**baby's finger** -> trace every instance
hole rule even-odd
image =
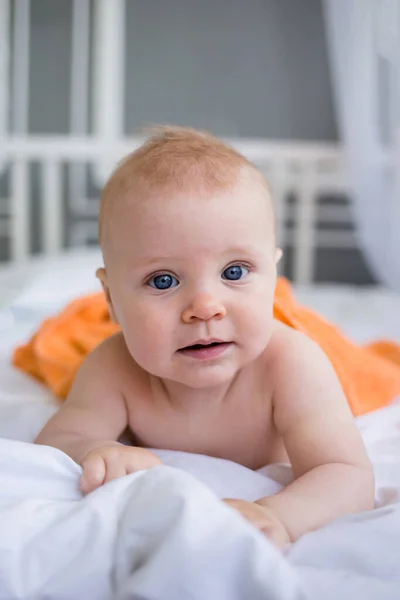
[[[283,527],[279,527],[267,525],[261,525],[260,530],[263,534],[275,544],[278,548],[282,549],[287,546],[290,542],[289,536],[286,531]]]
[[[101,456],[88,457],[87,461],[82,462],[83,471],[80,482],[80,488],[83,494],[88,494],[103,484],[106,474],[106,464]]]
[[[130,474],[138,471],[145,470],[161,465],[162,463],[158,456],[154,454],[146,449],[139,448],[135,448],[133,452],[127,454],[125,463],[126,473]]]
[[[290,544],[290,539],[287,533],[283,531],[279,531],[279,532],[274,531],[273,535],[271,536],[271,540],[281,549],[287,548]]]
[[[106,483],[124,476],[127,474],[126,468],[123,460],[116,458],[112,459],[108,458],[106,460],[106,471],[104,481]]]

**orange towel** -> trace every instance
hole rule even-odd
[[[354,415],[357,416],[387,405],[400,393],[400,347],[393,343],[384,341],[361,347],[354,344],[343,336],[339,330],[311,311],[298,304],[294,298],[288,281],[279,277],[274,304],[274,314],[277,319],[295,329],[303,332],[316,341],[329,358],[337,374]],[[45,384],[61,399],[65,398],[77,371],[85,356],[107,337],[117,331],[119,327],[110,321],[107,307],[103,294],[99,293],[78,299],[70,304],[58,315],[45,321],[27,344],[16,348],[13,357],[13,364]]]

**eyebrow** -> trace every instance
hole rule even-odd
[[[162,255],[164,256],[152,257],[143,256],[145,257],[139,257],[135,262],[142,267],[150,267],[151,265],[165,261],[177,261],[176,257],[167,255]]]
[[[255,256],[260,254],[260,249],[250,245],[246,246],[243,246],[233,247],[223,253],[223,255],[234,254],[239,256],[242,255],[251,255]]]
[[[228,256],[234,256],[239,259],[242,256],[258,256],[261,254],[260,250],[255,248],[251,246],[243,246],[239,247],[233,247],[220,254],[222,258]],[[149,267],[154,264],[162,262],[177,261],[182,261],[183,258],[165,254],[161,256],[153,256],[155,257],[147,256],[139,257],[136,262],[142,267]]]

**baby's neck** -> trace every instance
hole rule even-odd
[[[231,397],[232,388],[234,387],[241,373],[238,373],[230,380],[218,386],[203,388],[193,388],[182,383],[170,380],[165,380],[155,377],[152,378],[151,385],[154,400],[169,404],[174,410],[193,412],[207,410],[211,408],[214,410],[223,405],[227,398]]]

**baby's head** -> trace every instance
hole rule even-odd
[[[101,202],[99,232],[105,267],[98,271],[113,317],[121,326],[130,353],[141,367],[154,375],[195,387],[209,387],[226,382],[241,368],[259,357],[268,344],[272,328],[272,311],[278,253],[275,246],[274,217],[269,189],[261,173],[243,156],[216,138],[190,129],[172,127],[156,130],[151,138],[118,167],[105,187]]]

